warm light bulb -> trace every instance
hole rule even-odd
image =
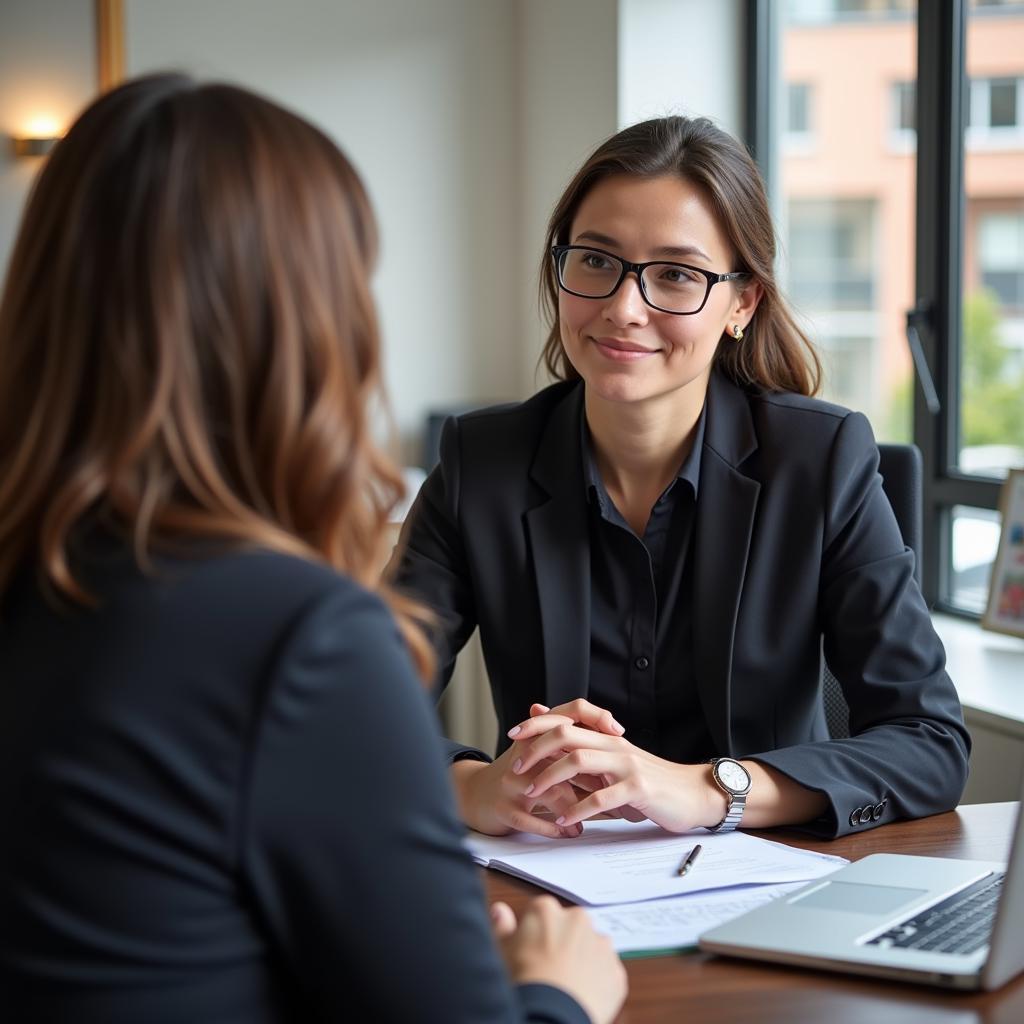
[[[26,127],[25,136],[33,138],[50,138],[59,137],[60,133],[56,119],[49,116],[38,116],[29,120]]]

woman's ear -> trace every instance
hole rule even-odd
[[[738,323],[743,329],[750,322],[763,296],[764,290],[762,284],[755,278],[751,278],[749,282],[738,294],[730,315],[732,323]]]

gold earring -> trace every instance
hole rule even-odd
[[[744,337],[744,333],[742,329],[738,324],[734,324],[732,328],[732,335],[735,341],[740,341]]]

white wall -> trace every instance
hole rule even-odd
[[[177,67],[205,77],[223,77],[266,94],[311,118],[343,147],[366,179],[381,227],[382,255],[377,281],[384,330],[386,375],[407,458],[416,458],[425,413],[431,408],[521,396],[518,350],[520,308],[517,261],[519,180],[516,162],[515,8],[504,0],[303,0],[302,4],[262,0],[175,0],[126,0],[127,67],[130,73]]]
[[[41,164],[40,158],[13,157],[11,137],[28,133],[36,119],[52,119],[59,131],[65,131],[77,112],[96,92],[96,50],[93,0],[1,0],[0,5],[0,281],[5,273],[10,251],[30,185]]]
[[[367,180],[381,227],[383,250],[377,281],[385,339],[385,371],[407,458],[416,459],[425,414],[429,409],[526,396],[544,379],[535,373],[543,332],[537,309],[537,275],[545,224],[557,197],[585,156],[620,125],[671,109],[710,114],[735,132],[742,123],[742,0],[268,0],[124,0],[128,75],[172,67],[241,83],[269,95],[315,121],[344,147]],[[95,92],[93,0],[0,0],[0,131],[14,131],[28,99],[41,99],[64,124]],[[0,142],[0,267],[37,161],[13,162]]]
[[[676,114],[709,116],[721,127],[742,139],[745,131],[745,14],[746,0],[620,0],[619,27],[620,73],[618,83],[618,121],[620,127],[653,117]]]
[[[522,81],[521,103],[523,211],[523,273],[528,285],[523,321],[522,360],[529,391],[545,378],[534,373],[545,332],[537,317],[536,286],[541,244],[547,219],[563,188],[590,152],[617,129],[644,119],[675,113],[710,116],[722,127],[742,138],[745,128],[745,0],[520,0]]]
[[[618,52],[618,1],[611,0],[519,0],[521,76],[520,115],[521,233],[521,271],[523,279],[522,334],[519,348],[524,385],[530,393],[545,380],[543,373],[534,375],[545,332],[538,316],[537,285],[547,220],[562,191],[586,157],[598,144],[617,130]]]
[[[387,379],[408,454],[414,451],[426,410],[524,396],[544,380],[535,369],[544,332],[537,310],[537,274],[546,219],[560,192],[588,152],[623,124],[673,108],[711,114],[732,131],[742,126],[742,1],[736,0],[446,0],[306,0],[300,5],[268,0],[178,0],[127,0],[128,69],[133,73],[171,66],[231,78],[283,101],[315,120],[348,151],[368,180],[382,227],[383,253],[378,292],[383,310]]]

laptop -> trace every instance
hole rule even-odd
[[[700,948],[721,954],[969,990],[995,990],[1024,969],[1024,815],[1019,810],[1008,863],[887,854],[873,854],[701,935]]]

